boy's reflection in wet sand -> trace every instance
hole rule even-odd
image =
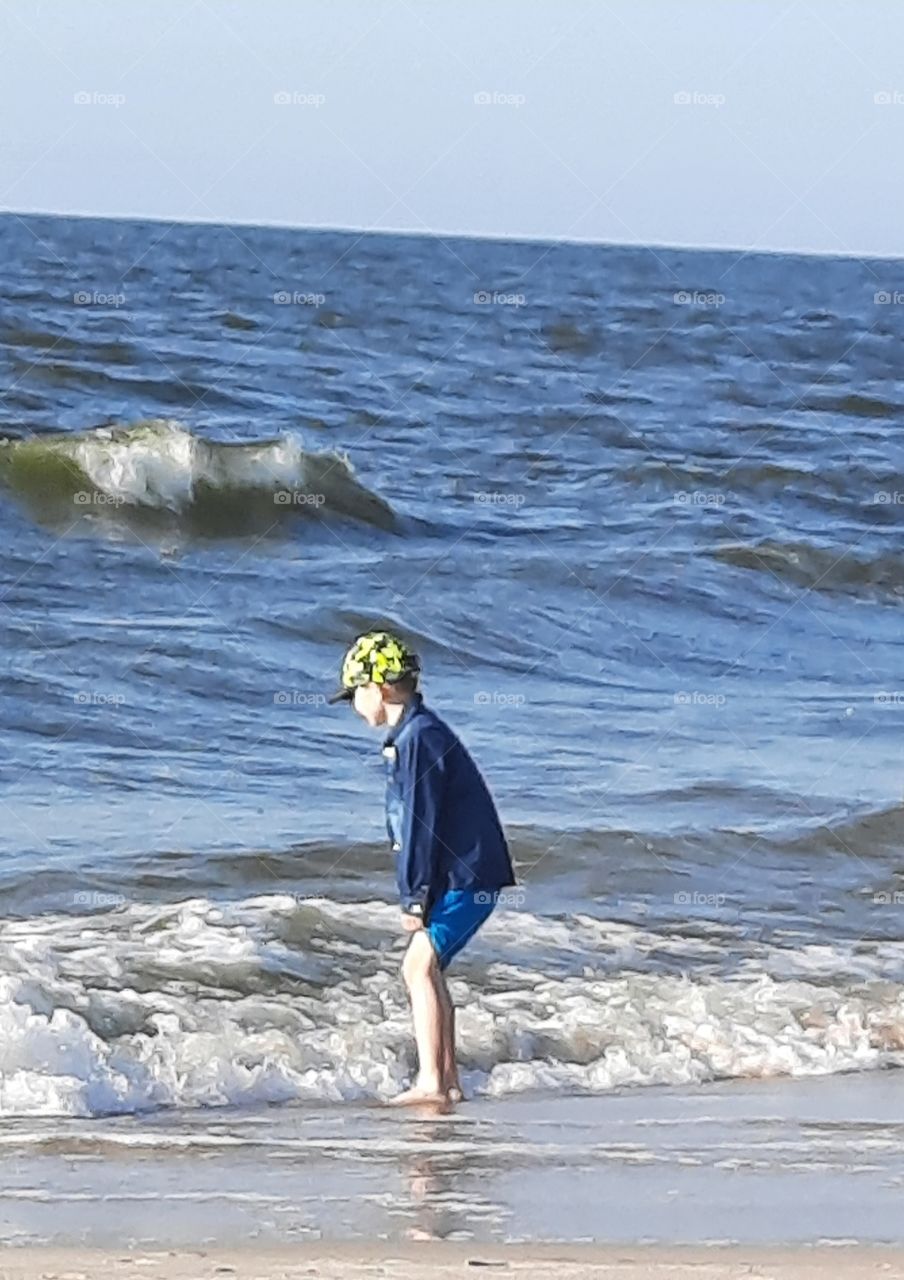
[[[400,1172],[408,1181],[408,1200],[399,1210],[412,1220],[404,1233],[407,1239],[418,1240],[446,1239],[453,1235],[473,1236],[478,1224],[486,1230],[500,1224],[504,1214],[502,1206],[476,1194],[473,1185],[479,1170],[475,1168],[473,1152],[446,1149],[451,1145],[457,1148],[471,1136],[471,1126],[459,1126],[452,1122],[426,1118],[411,1137],[427,1149],[420,1151],[406,1151],[400,1158]],[[422,1113],[428,1115],[426,1106]]]

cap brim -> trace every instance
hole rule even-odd
[[[343,688],[327,698],[328,704],[335,704],[344,701],[352,701],[354,696],[354,690]]]

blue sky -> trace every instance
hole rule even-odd
[[[252,0],[13,0],[0,8],[0,93],[6,126],[0,150],[0,208],[289,224],[891,255],[904,253],[904,227],[899,216],[904,105],[904,7],[887,0]]]

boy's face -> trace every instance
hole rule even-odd
[[[386,686],[372,683],[354,688],[353,709],[373,728],[386,724],[386,714],[384,700],[384,693]]]

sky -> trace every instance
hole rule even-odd
[[[0,150],[0,208],[179,220],[285,224],[653,244],[682,244],[888,256],[904,254],[902,142],[904,138],[904,5],[898,0],[0,0],[0,98],[5,124]]]

